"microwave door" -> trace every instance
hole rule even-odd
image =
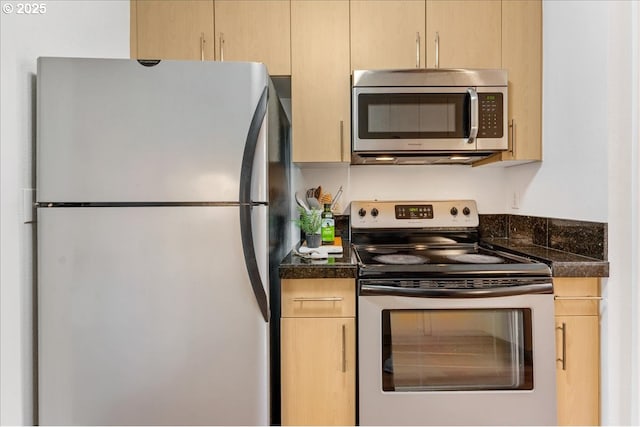
[[[368,88],[354,88],[354,150],[388,152],[406,151],[410,152],[423,151],[444,151],[448,152],[476,150],[479,120],[478,115],[478,96],[474,88],[414,88],[404,87],[400,89],[380,88]]]

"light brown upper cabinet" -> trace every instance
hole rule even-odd
[[[501,0],[426,0],[426,42],[427,68],[501,68]]]
[[[351,0],[350,4],[351,36],[351,70],[366,69],[421,68],[425,66],[424,44],[425,40],[425,2],[413,0]]]
[[[293,162],[350,162],[350,76],[349,33],[349,0],[291,0],[292,116]]]
[[[502,153],[502,160],[525,162],[542,160],[541,125],[542,95],[542,2],[538,0],[505,1],[502,5],[502,31],[503,35],[502,58],[502,67],[508,70],[509,80],[509,95],[508,114],[510,122],[509,152]]]
[[[290,0],[215,0],[215,42],[216,59],[224,61],[253,61],[265,63],[270,75],[291,75],[290,26]]]
[[[130,15],[131,38],[130,53],[132,58],[145,59],[207,60],[214,59],[214,0],[132,0],[130,4]]]
[[[495,155],[475,164],[479,165],[500,162],[498,165],[508,166],[542,160],[542,141],[541,137],[542,109],[542,0],[520,0],[518,1],[504,1],[502,5],[502,67],[508,71],[509,85],[508,111],[509,131],[509,150]]]

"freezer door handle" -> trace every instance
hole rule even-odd
[[[246,139],[241,171],[239,200],[240,204],[240,219],[241,237],[245,261],[252,288],[259,307],[266,323],[270,317],[267,297],[260,273],[254,247],[253,231],[251,215],[252,207],[256,204],[251,199],[251,189],[254,159],[260,130],[267,111],[268,87],[265,86],[253,116]]]

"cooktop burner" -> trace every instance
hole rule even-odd
[[[403,254],[395,254],[380,255],[373,257],[373,261],[374,260],[383,264],[408,265],[419,264],[423,264],[429,262],[428,258],[419,255]]]
[[[465,263],[476,264],[499,264],[504,262],[504,259],[498,256],[489,255],[473,253],[466,254],[452,255],[448,257],[455,262]]]

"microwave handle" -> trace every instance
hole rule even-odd
[[[467,91],[469,95],[470,99],[470,128],[469,137],[467,143],[471,144],[475,142],[478,132],[479,113],[478,106],[478,95],[475,88],[468,88]]]

